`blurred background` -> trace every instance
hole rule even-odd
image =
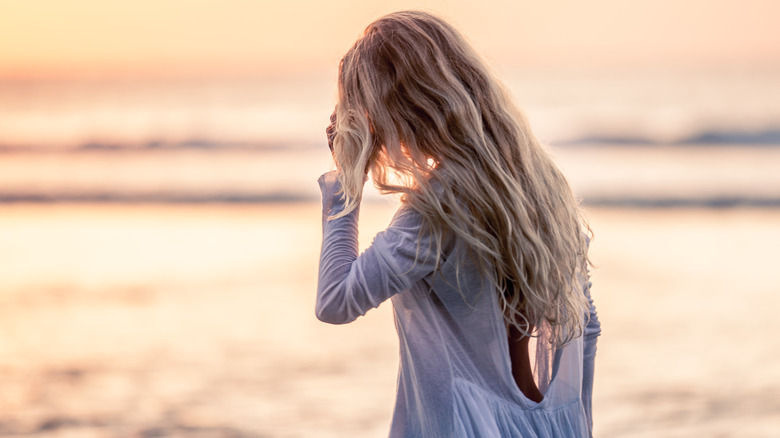
[[[569,178],[593,226],[594,293],[602,324],[594,398],[596,437],[772,437],[780,435],[780,356],[777,267],[780,235],[780,3],[769,0],[501,1],[313,1],[185,0],[119,2],[30,0],[0,2],[0,436],[67,437],[386,437],[395,393],[397,342],[389,304],[344,327],[318,323],[313,312],[321,228],[317,177],[332,167],[323,133],[334,104],[337,62],[371,21],[396,9],[419,8],[438,13],[461,29],[499,74]],[[361,246],[386,226],[398,203],[370,192],[361,211]]]

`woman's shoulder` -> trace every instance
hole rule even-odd
[[[424,219],[422,214],[407,203],[403,202],[396,211],[392,219],[388,228],[395,231],[418,232],[423,227]]]

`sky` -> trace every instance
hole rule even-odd
[[[486,57],[511,66],[563,65],[636,66],[671,64],[685,66],[780,65],[780,34],[775,23],[780,14],[780,2],[769,0],[559,0],[536,1],[462,0],[396,1],[346,0],[275,1],[257,0],[153,0],[115,1],[97,0],[0,0],[0,77],[53,77],[75,75],[121,76],[126,75],[219,75],[330,70],[372,20],[390,11],[413,8],[436,12],[460,28]]]

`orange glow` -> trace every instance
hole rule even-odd
[[[149,73],[197,73],[281,71],[331,67],[371,20],[389,11],[413,7],[433,10],[456,23],[489,57],[512,63],[596,64],[647,63],[780,63],[780,32],[775,30],[775,17],[780,16],[780,3],[767,0],[690,1],[644,0],[625,2],[617,0],[526,2],[503,3],[496,1],[479,2],[432,0],[417,2],[398,1],[362,2],[351,0],[277,2],[184,0],[119,2],[88,0],[57,1],[33,0],[5,3],[0,18],[0,76],[29,75],[57,75],[71,73],[140,74]]]

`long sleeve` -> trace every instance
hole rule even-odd
[[[358,208],[339,219],[328,220],[328,217],[343,211],[344,205],[338,194],[340,187],[334,171],[323,175],[319,180],[323,201],[323,236],[319,270],[316,307],[316,315],[322,321],[335,324],[349,323],[396,294],[410,288],[413,284],[433,271],[435,260],[428,238],[420,240],[419,232],[421,223],[419,215],[411,209],[401,208],[396,214],[388,228],[376,236],[371,246],[362,254],[358,255]]]
[[[584,331],[583,340],[584,345],[583,358],[583,372],[582,395],[583,403],[587,417],[589,429],[592,436],[592,397],[594,374],[595,357],[596,353],[597,339],[601,332],[601,329],[594,303],[590,295],[591,281],[585,285],[584,291],[589,303],[589,316],[587,324]]]

